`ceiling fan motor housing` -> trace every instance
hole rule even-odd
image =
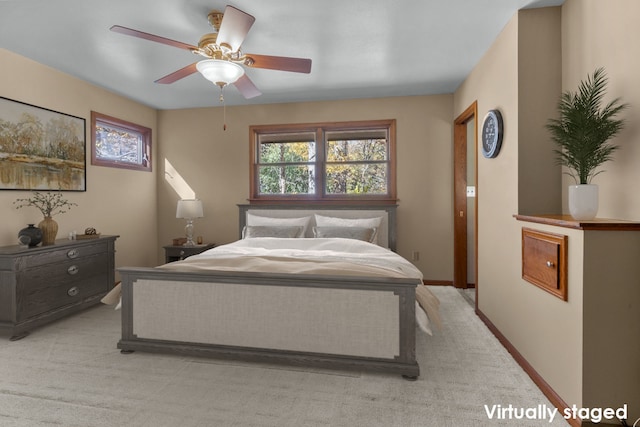
[[[200,39],[198,45],[199,51],[194,52],[199,54],[208,58],[215,59],[223,59],[223,51],[221,47],[216,43],[217,37],[217,33],[209,33],[203,35]]]

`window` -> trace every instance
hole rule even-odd
[[[318,200],[337,201],[370,200],[395,202],[396,195],[395,180],[395,120],[314,124],[252,126],[250,130],[251,138],[251,200]]]
[[[151,129],[92,111],[91,115],[92,127],[92,164],[96,165],[147,171],[151,172]]]

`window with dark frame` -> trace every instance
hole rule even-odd
[[[395,170],[395,120],[379,120],[377,121],[255,126],[250,127],[251,143],[251,158],[250,187],[252,201],[276,201],[297,200],[344,202],[373,200],[380,202],[396,203]]]
[[[147,171],[151,172],[152,168],[151,153],[151,129],[129,122],[92,111],[91,116],[92,141],[91,160],[92,165]]]

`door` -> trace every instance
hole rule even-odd
[[[476,286],[477,268],[477,197],[478,193],[476,181],[477,177],[477,133],[476,129],[477,103],[473,102],[454,122],[454,287],[463,289]]]

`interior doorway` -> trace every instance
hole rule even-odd
[[[477,170],[477,102],[473,102],[461,115],[457,117],[454,123],[454,287],[464,289],[471,287],[477,287],[477,207],[478,203]]]

